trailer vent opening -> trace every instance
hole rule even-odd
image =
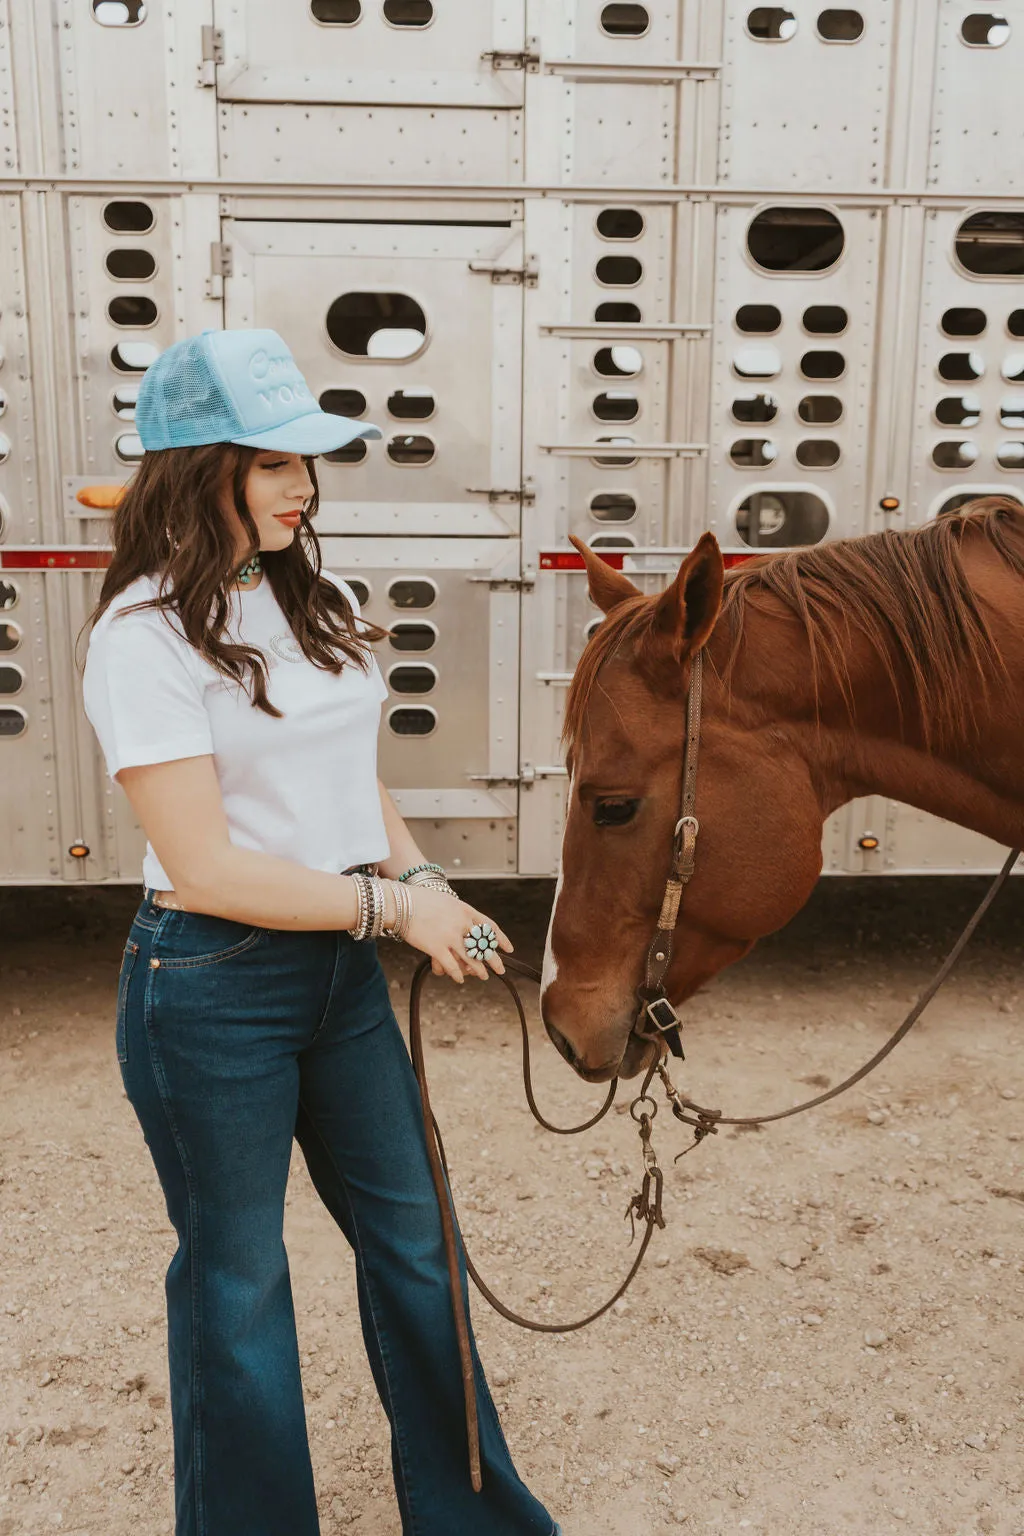
[[[316,21],[323,25],[351,26],[358,22],[361,16],[361,0],[311,0],[311,14]]]
[[[593,365],[596,373],[604,377],[634,377],[643,370],[643,356],[637,348],[620,345],[614,345],[599,350],[595,355]]]
[[[422,28],[429,25],[433,19],[434,11],[432,0],[384,0],[383,14],[386,21],[394,27]]]
[[[809,395],[802,398],[797,409],[800,420],[811,425],[830,425],[840,420],[843,414],[843,404],[839,398],[831,395]]]
[[[848,313],[843,307],[836,305],[814,305],[807,308],[804,312],[802,321],[804,329],[810,334],[837,335],[845,331],[848,324]]]
[[[966,394],[959,396],[946,396],[939,400],[935,408],[935,417],[938,423],[944,426],[974,427],[980,419],[981,407],[980,397],[972,394]]]
[[[650,28],[650,17],[646,7],[640,4],[624,3],[613,3],[605,6],[601,14],[600,25],[605,34],[614,37],[638,37],[644,35]]]
[[[956,307],[945,310],[940,323],[943,334],[952,337],[971,337],[983,334],[988,324],[985,314],[981,309],[969,307]]]
[[[821,541],[828,531],[830,519],[827,507],[820,497],[809,491],[779,490],[754,492],[741,502],[735,517],[737,532],[744,543],[755,547],[778,548],[813,545]]]
[[[1010,36],[1011,28],[1005,15],[986,12],[969,14],[962,22],[960,32],[963,42],[969,47],[996,48],[1003,46]]]
[[[108,27],[125,27],[138,26],[146,19],[147,11],[145,0],[92,0],[92,10],[94,18],[100,25]]]
[[[114,233],[125,233],[138,234],[147,233],[153,229],[155,222],[154,212],[150,205],[142,201],[116,200],[106,204],[103,211],[103,220],[107,228]]]
[[[739,331],[749,334],[771,334],[778,330],[782,323],[781,311],[775,306],[768,304],[745,304],[738,309],[735,316],[735,325]]]
[[[638,509],[636,499],[631,494],[623,492],[601,492],[592,496],[589,505],[589,514],[599,522],[626,522],[635,517]]]
[[[156,260],[150,251],[141,248],[119,247],[108,252],[105,261],[106,270],[111,277],[117,280],[134,281],[148,281],[156,272]]]
[[[955,239],[955,254],[961,266],[970,273],[985,277],[1018,277],[1024,275],[1024,212],[1000,209],[983,211],[970,216],[958,228]]]
[[[788,41],[797,33],[798,25],[795,15],[783,7],[765,6],[753,9],[749,14],[747,20],[747,30],[751,37],[760,41]]]
[[[645,226],[644,216],[637,210],[628,208],[607,208],[599,213],[596,222],[597,233],[603,238],[611,240],[635,240],[643,234]]]
[[[424,652],[432,649],[437,639],[437,631],[433,624],[422,622],[399,621],[390,626],[389,643],[394,650],[401,652]]]
[[[799,443],[795,450],[796,461],[804,468],[831,468],[840,460],[840,446],[835,441],[824,439],[809,439]]]
[[[399,361],[415,356],[425,345],[427,327],[425,314],[419,304],[406,294],[390,292],[349,292],[334,300],[327,311],[326,326],[330,340],[342,352],[350,356]]]
[[[747,246],[750,256],[759,267],[772,272],[822,272],[834,266],[842,254],[845,243],[844,231],[838,218],[827,209],[819,207],[783,207],[768,208],[755,217],[748,229]]]
[[[779,405],[778,397],[770,393],[762,393],[738,396],[732,403],[732,414],[735,421],[746,424],[771,422],[777,416]]]
[[[367,408],[366,396],[358,389],[340,388],[323,390],[319,398],[319,405],[323,411],[348,418],[359,418],[363,416]]]
[[[437,724],[437,715],[435,710],[428,706],[403,706],[392,709],[388,716],[388,724],[391,731],[398,736],[424,737],[433,733]]]
[[[638,323],[642,322],[642,312],[636,304],[627,302],[615,302],[609,301],[597,305],[595,312],[595,322],[616,325]]]
[[[817,31],[820,38],[824,41],[832,43],[853,43],[859,40],[864,31],[864,21],[862,16],[856,9],[830,8],[821,12],[817,21]]]

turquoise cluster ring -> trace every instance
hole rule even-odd
[[[488,923],[474,924],[465,936],[464,945],[470,959],[485,961],[487,956],[498,949],[498,939],[493,927]]]

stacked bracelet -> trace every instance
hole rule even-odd
[[[399,883],[402,887],[418,885],[437,890],[449,896],[457,898],[457,894],[449,884],[443,867],[435,863],[424,863],[407,869],[399,878]]]
[[[386,910],[385,883],[379,876],[355,871],[351,876],[356,886],[358,907],[356,924],[351,931],[354,941],[377,940],[382,934],[400,941],[406,937],[412,918],[412,900],[408,891],[396,882],[388,882],[394,895],[396,911],[392,924],[386,924]]]
[[[425,862],[411,867],[398,877],[398,883],[424,883],[414,881],[413,877],[425,873],[432,873],[444,878],[446,873],[442,865],[430,862]]]

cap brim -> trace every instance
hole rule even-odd
[[[233,443],[247,447],[306,455],[318,455],[340,449],[357,439],[381,439],[382,433],[377,426],[319,410],[296,418],[292,422],[256,433],[231,439]]]

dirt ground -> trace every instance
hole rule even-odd
[[[880,1074],[838,1104],[761,1132],[724,1131],[673,1168],[685,1134],[664,1112],[655,1123],[669,1220],[628,1300],[588,1331],[562,1339],[523,1334],[475,1303],[479,1341],[519,1469],[573,1536],[641,1536],[676,1529],[797,1536],[894,1532],[904,1536],[1020,1536],[1024,1531],[1024,1246],[1023,879],[1006,891],[944,992]],[[175,1246],[141,1133],[121,1088],[113,1041],[114,981],[136,891],[0,891],[0,1536],[58,1530],[73,1536],[170,1536],[173,1524],[162,1277]],[[579,1140],[551,1138],[532,1124],[522,1096],[514,1022],[500,987],[435,985],[430,997],[430,1068],[468,1241],[488,1279],[514,1304],[547,1319],[578,1315],[604,1297],[629,1262],[623,1211],[639,1180],[636,1134],[622,1111]],[[981,891],[977,881],[826,882],[795,923],[722,978],[688,1009],[687,1089],[700,1100],[740,1113],[784,1107],[861,1063],[893,1027]],[[296,1156],[285,1217],[324,1536],[398,1536],[385,1429],[361,1348],[350,1256]],[[539,884],[477,888],[473,895],[510,930],[524,959],[539,957],[551,888]],[[538,1091],[552,1117],[577,1121],[596,1100],[538,1035]],[[411,955],[388,955],[398,1016],[407,1002]]]

